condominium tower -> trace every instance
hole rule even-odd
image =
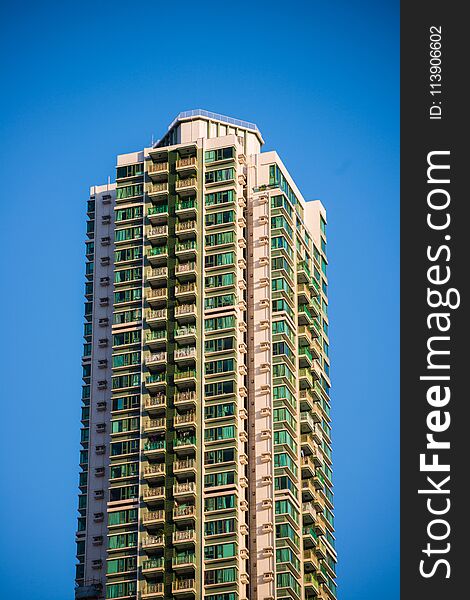
[[[336,600],[335,549],[331,460],[327,297],[326,214],[320,201],[305,201],[276,151],[262,152],[263,139],[257,125],[201,110],[180,113],[161,140],[138,151],[117,156],[116,182],[92,187],[87,206],[85,307],[79,513],[77,536],[76,599],[203,600],[304,600],[312,598]]]

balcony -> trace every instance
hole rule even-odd
[[[166,418],[164,417],[153,419],[144,419],[143,424],[143,429],[145,433],[155,433],[164,431],[166,427]]]
[[[180,159],[176,163],[176,170],[180,172],[190,171],[194,171],[194,173],[197,169],[197,161],[196,157],[188,157]]]
[[[309,304],[311,300],[311,293],[310,288],[307,284],[303,283],[302,284],[298,284],[297,289],[298,299],[299,303],[304,304]]]
[[[315,405],[315,400],[311,389],[305,389],[300,391],[300,396],[299,394],[300,402],[300,407],[301,411],[312,411]]]
[[[309,347],[307,346],[301,346],[299,349],[299,368],[312,368],[314,359]]]
[[[312,436],[310,432],[306,434],[302,434],[300,439],[302,451],[303,451],[305,455],[311,455],[316,453],[317,449],[317,445]]]
[[[185,386],[189,384],[195,385],[196,383],[197,373],[195,369],[191,369],[183,371],[176,371],[174,375],[174,380],[177,387],[181,386]]]
[[[146,312],[146,320],[148,325],[152,326],[161,325],[167,321],[167,311],[166,307],[161,309],[151,309]]]
[[[175,316],[176,320],[180,323],[184,323],[191,322],[196,320],[196,304],[183,304],[175,307]]]
[[[169,213],[167,204],[161,204],[163,205],[152,206],[148,208],[147,215],[149,220],[153,225],[157,225],[157,224],[166,222],[168,218]]]
[[[197,177],[185,177],[177,180],[175,186],[176,191],[179,196],[191,196],[197,193]],[[186,209],[189,205],[184,205],[184,201],[180,200],[179,204],[177,204],[176,211],[178,215],[178,212]],[[196,203],[194,198],[190,198],[192,204],[191,208],[195,209]]]
[[[181,408],[195,408],[197,399],[196,392],[192,390],[188,390],[190,391],[177,392],[174,397],[174,403],[176,407]],[[192,373],[196,373],[193,370]]]
[[[168,186],[168,182],[157,182],[148,184],[146,189],[147,195],[153,199],[164,198],[168,196],[168,192],[169,188]]]
[[[301,325],[298,329],[299,342],[300,346],[311,346],[313,343],[313,338],[309,327],[305,325]]]
[[[310,433],[314,431],[315,429],[315,422],[309,412],[301,412],[300,419],[301,429],[301,433]]]
[[[187,458],[180,460],[175,460],[173,464],[173,472],[177,475],[189,476],[191,474],[196,474],[197,464],[195,458]]]
[[[177,242],[175,248],[175,253],[178,258],[185,259],[195,259],[197,255],[197,242],[194,240],[189,240],[182,242]]]
[[[164,500],[165,496],[165,488],[161,486],[157,487],[143,487],[142,497],[143,501],[148,504],[153,504],[160,501]]]
[[[146,268],[146,279],[152,286],[166,281],[168,277],[168,269],[166,266],[154,268]]]
[[[314,573],[304,573],[304,583],[306,594],[312,594],[314,597],[320,594],[319,585],[317,579]]]
[[[316,571],[319,567],[319,563],[318,558],[315,551],[311,549],[309,549],[304,551],[303,555],[305,568],[309,571]]]
[[[166,410],[166,394],[159,394],[155,396],[148,396],[145,398],[144,405],[146,411],[151,415],[159,413]]]
[[[164,439],[158,439],[156,440],[150,440],[144,443],[143,452],[146,457],[150,459],[160,457],[165,455],[166,449],[166,444]]]
[[[174,416],[173,424],[175,428],[190,426],[196,426],[196,415],[195,411],[190,411],[183,413],[176,413]]]
[[[154,331],[148,331],[146,334],[145,339],[147,346],[153,350],[158,348],[165,347],[167,342],[167,334],[166,330],[156,330]]]
[[[149,370],[153,370],[158,367],[166,366],[167,358],[167,351],[155,352],[157,353],[147,354],[145,357],[145,364]]]
[[[142,600],[151,600],[164,598],[164,583],[149,583],[142,586],[141,595]]]
[[[173,558],[172,563],[173,570],[178,572],[185,571],[189,569],[194,569],[195,565],[195,553],[184,553],[182,554],[178,554]]]
[[[312,501],[315,497],[316,489],[313,482],[313,478],[302,479],[302,498],[303,502]]]
[[[191,300],[195,301],[197,296],[197,287],[195,282],[190,282],[190,283],[178,285],[175,286],[175,296],[179,301],[184,300]]]
[[[189,506],[178,506],[173,509],[173,520],[174,520],[180,523],[184,522],[189,521],[191,522],[195,520],[196,516],[196,507],[191,505]]]
[[[196,494],[196,486],[195,482],[183,482],[181,483],[175,483],[173,487],[173,493],[174,497],[180,500],[184,499],[193,500]],[[190,533],[186,531],[184,532],[175,532],[174,536],[181,533]],[[173,539],[174,543],[176,543],[175,538]],[[194,534],[194,530],[192,533]]]
[[[197,224],[196,220],[189,220],[187,221],[177,221],[175,229],[176,234],[179,239],[183,239],[188,238],[195,237],[197,232]]]
[[[185,326],[175,329],[175,340],[179,343],[187,343],[191,342],[196,343],[196,335],[197,331],[196,326],[189,325]]]
[[[196,584],[195,579],[178,579],[172,583],[172,591],[173,595],[180,597],[195,597],[196,591]]]
[[[298,324],[301,325],[309,325],[309,326],[313,325],[313,320],[314,318],[308,306],[306,305],[300,305],[298,308]]]
[[[194,363],[196,359],[196,348],[193,346],[188,346],[184,347],[175,349],[174,356],[174,360],[180,365],[184,364],[189,365]]]
[[[166,518],[165,511],[163,510],[158,510],[150,511],[148,510],[143,513],[142,521],[144,526],[147,527],[163,526],[165,522]]]
[[[302,531],[304,546],[305,549],[316,547],[317,543],[318,536],[313,526],[303,526]]]
[[[145,385],[149,392],[154,392],[166,388],[166,372],[157,373],[146,376]]]
[[[165,478],[166,471],[165,464],[160,463],[158,464],[146,466],[143,470],[143,474],[142,475],[145,480],[152,482]]]
[[[181,546],[194,544],[196,540],[196,534],[195,530],[191,529],[192,530],[178,530],[173,533],[173,545],[177,545]],[[192,484],[194,486],[196,485]]]
[[[305,525],[308,524],[314,524],[316,520],[316,510],[313,503],[311,502],[305,502],[303,503],[302,504],[302,508],[303,522]]]
[[[315,477],[315,463],[311,455],[301,456],[301,469],[302,477]]]
[[[175,439],[173,445],[174,452],[178,455],[186,455],[195,453],[196,449],[196,438],[192,431],[181,431]]]
[[[147,237],[149,241],[160,241],[168,237],[168,225],[158,225],[160,226],[147,227]]]
[[[187,281],[196,279],[197,270],[197,266],[196,262],[185,262],[183,263],[179,263],[176,265],[175,272],[176,276],[179,281]]]
[[[164,564],[164,557],[156,557],[146,560],[144,560],[142,564],[142,574],[145,576],[154,576],[159,573],[163,573],[165,565]]]
[[[147,248],[146,254],[148,260],[153,267],[166,262],[168,258],[168,248],[165,244],[164,246],[158,246]]]
[[[154,536],[151,535],[142,537],[141,544],[142,549],[146,552],[151,552],[155,551],[164,547],[164,536],[162,535]]]
[[[310,283],[311,279],[311,275],[310,271],[306,262],[302,260],[298,263],[297,268],[297,279],[298,283]]]
[[[312,375],[310,369],[304,368],[300,369],[299,370],[299,380],[300,388],[303,389],[311,388],[313,386],[313,382]]]
[[[148,174],[152,181],[160,181],[167,178],[169,173],[169,166],[168,162],[157,162],[159,163],[150,162],[148,165]]]

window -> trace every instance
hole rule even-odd
[[[276,539],[283,538],[288,538],[292,540],[297,547],[299,544],[299,536],[295,532],[291,525],[288,523],[276,524]]]
[[[138,183],[140,184],[131,185],[119,188],[117,188],[116,193],[116,198],[117,200],[129,198],[137,196],[143,196],[143,183]]]
[[[296,428],[296,422],[290,412],[285,408],[276,408],[273,412],[273,416],[274,422],[279,422],[286,421],[291,427],[294,431]]]
[[[131,418],[122,419],[116,420],[111,422],[111,433],[120,433],[132,431],[139,431],[139,417],[133,417]]]
[[[206,289],[226,287],[234,285],[234,273],[228,273],[224,274],[211,276],[205,278],[205,285]]]
[[[139,451],[139,440],[136,439],[120,442],[111,443],[111,456],[115,456],[136,453]]]
[[[204,487],[216,487],[234,484],[235,475],[234,471],[226,471],[228,472],[214,473],[209,473],[204,476]]]
[[[283,207],[292,219],[293,214],[293,210],[290,204],[287,199],[282,195],[279,195],[271,197],[271,207],[272,209],[279,208]]]
[[[234,424],[229,426],[210,428],[205,430],[205,441],[209,442],[213,441],[233,439],[235,438],[235,428]]]
[[[107,563],[107,573],[112,574],[135,570],[137,567],[137,558],[133,556],[132,557],[122,558],[110,560]]]
[[[136,395],[131,395],[133,396],[128,396],[116,398],[112,398],[112,411],[127,410],[131,410],[136,409],[140,407],[140,396]]]
[[[220,225],[224,224],[233,223],[235,219],[235,212],[232,210],[228,211],[218,212],[207,214],[205,218],[205,222],[206,226]]]
[[[128,510],[125,510],[113,512],[110,512],[108,516],[108,525],[121,525],[129,523],[133,523],[137,522],[137,509],[132,509]]]
[[[292,228],[287,221],[284,216],[273,216],[275,217],[271,217],[271,229],[278,229],[283,228],[287,233],[288,235],[292,240],[293,232]]]
[[[223,148],[211,150],[205,152],[205,162],[207,163],[224,160],[228,160],[234,158],[235,150],[233,147],[226,147],[228,148]]]
[[[296,360],[295,359],[295,354],[290,348],[286,342],[277,342],[273,343],[273,356],[284,355],[285,355],[292,361]]]
[[[212,309],[223,308],[229,306],[235,306],[235,299],[236,299],[234,294],[224,294],[226,295],[221,295],[209,297],[205,298],[204,305],[206,309]]]
[[[236,556],[236,543],[228,543],[226,544],[218,544],[205,547],[204,552],[204,558],[207,560],[211,560],[229,558]]]
[[[210,384],[205,384],[205,397],[209,398],[222,395],[234,394],[235,386],[233,379],[228,381],[224,381]]]
[[[288,276],[293,277],[293,269],[284,257],[275,257],[273,258],[272,259],[272,270],[284,270],[287,272]]]
[[[230,203],[235,201],[235,194],[234,190],[224,190],[226,191],[215,192],[206,194],[205,198],[205,202],[206,206],[211,206],[225,204]]]
[[[131,463],[126,463],[119,465],[111,466],[110,471],[110,479],[116,479],[130,477],[137,477],[139,473],[138,472],[138,462],[133,462]],[[116,514],[118,513],[110,513],[110,516]],[[109,520],[109,524],[111,524],[111,520]]]
[[[129,547],[137,547],[137,532],[132,532],[132,533],[113,535],[108,538],[108,549],[119,549]]]
[[[113,324],[123,324],[138,321],[142,319],[142,313],[140,308],[136,309],[133,309],[125,311],[114,313],[113,320]]]
[[[235,252],[225,252],[227,253],[214,254],[205,256],[205,267],[207,268],[225,266],[229,265],[233,265],[235,261]]]
[[[228,403],[220,404],[215,404],[205,407],[204,412],[205,419],[210,419],[227,417],[235,415],[235,406],[233,402]]]
[[[234,314],[228,316],[215,318],[205,319],[205,330],[206,332],[210,331],[214,331],[224,329],[234,328],[236,322]]]
[[[290,500],[275,501],[275,514],[278,515],[286,514],[290,515],[295,522],[299,524],[299,512],[294,506]]]
[[[235,508],[235,497],[234,493],[229,495],[217,496],[213,496],[209,497],[204,500],[204,511],[208,512],[220,510],[226,510]]]
[[[287,253],[290,258],[293,258],[293,251],[291,246],[287,239],[283,236],[276,236],[278,237],[273,237],[271,240],[271,247],[273,250],[278,249],[284,249]]]
[[[204,525],[205,533],[206,536],[216,535],[220,535],[228,533],[233,533],[235,530],[235,521],[234,517],[229,519],[224,519],[206,522]]]
[[[205,172],[205,184],[218,183],[235,179],[235,168],[225,168],[227,169],[222,169],[211,171]]]
[[[274,486],[276,491],[283,490],[291,490],[295,495],[296,491],[296,486],[290,478],[289,476],[283,476],[279,477],[275,477],[275,486]]]
[[[123,229],[119,229],[115,231],[115,242],[127,241],[135,239],[142,239],[142,227],[138,226],[136,227],[132,227]]]
[[[114,293],[114,303],[116,304],[129,302],[140,301],[142,298],[142,288],[140,287],[138,288],[130,289],[117,292]]]
[[[300,590],[300,586],[296,579],[290,572],[283,572],[281,573],[277,573],[276,578],[276,583],[278,588],[291,588],[295,592],[298,597],[301,593]]]
[[[120,209],[115,212],[115,221],[118,222],[139,218],[143,216],[143,209],[142,205],[138,205],[128,208]]]
[[[286,377],[291,384],[295,386],[295,378],[294,374],[290,369],[285,363],[278,363],[273,365],[273,378],[280,377]]]
[[[235,240],[235,234],[232,230],[227,232],[223,232],[214,234],[206,235],[205,238],[205,245],[209,247],[217,246],[222,245],[233,243]]]
[[[141,339],[141,332],[142,331],[138,330],[133,331],[125,332],[113,335],[113,346],[129,345],[130,344],[140,343]]]
[[[204,581],[205,585],[211,585],[227,583],[235,582],[237,575],[235,568],[227,568],[223,569],[219,569],[209,570],[205,571],[204,576]]]
[[[235,460],[235,452],[234,448],[228,448],[224,449],[216,450],[205,452],[204,457],[204,465],[212,465],[221,463],[232,462]]]
[[[131,387],[140,387],[140,373],[133,373],[135,374],[130,374],[119,376],[112,377],[112,389],[117,389]]]
[[[121,178],[141,176],[144,172],[144,168],[143,163],[136,163],[136,164],[121,166],[117,167],[117,171],[116,176],[117,179]]]
[[[234,337],[225,337],[223,338],[215,338],[209,339],[205,341],[205,352],[209,353],[212,352],[220,352],[234,349]]]
[[[115,251],[115,261],[116,263],[135,260],[142,258],[142,246],[140,245],[135,247],[123,249]]]
[[[235,367],[235,363],[234,359],[224,359],[222,360],[212,361],[205,364],[205,375],[213,375],[227,372],[234,371]]]
[[[297,444],[293,438],[287,430],[282,429],[274,432],[274,445],[280,444],[284,444],[288,446],[296,453],[297,451]]]
[[[272,308],[273,312],[286,312],[292,320],[294,318],[294,314],[293,310],[287,302],[286,300],[282,299],[272,300]]]
[[[127,582],[123,582],[114,584],[109,584],[106,589],[106,598],[111,599],[131,596],[135,596],[137,589],[137,585],[136,581],[131,581]]]

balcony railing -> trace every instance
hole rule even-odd
[[[187,347],[180,348],[175,350],[174,357],[176,359],[190,358],[194,358],[196,355],[196,348],[191,346]]]
[[[162,162],[156,163],[150,162],[148,168],[148,172],[154,174],[152,173],[156,173],[168,171],[169,166],[167,162]]]
[[[173,534],[173,542],[184,542],[188,541],[190,542],[195,540],[195,530],[183,530],[181,531],[175,531]],[[191,484],[194,485],[196,484]]]
[[[196,493],[196,486],[195,482],[184,482],[182,483],[178,483],[174,484],[173,489],[174,494],[192,493]],[[189,531],[175,532],[174,537],[175,541],[179,541],[187,539],[191,539],[195,531]],[[191,534],[191,538],[181,537],[175,537],[176,534],[181,535]]]
[[[148,216],[159,215],[168,213],[168,205],[166,204],[160,204],[162,205],[153,206],[149,207],[147,213]]]
[[[189,220],[187,221],[180,221],[176,223],[176,228],[175,226],[176,233],[191,231],[196,229],[197,225],[196,221],[194,220]]]
[[[162,545],[164,544],[164,537],[162,536],[144,536],[142,539],[141,544],[143,548]]]
[[[195,422],[196,418],[196,413],[191,411],[191,412],[184,413],[180,414],[175,414],[174,419],[174,423],[175,425],[179,425],[187,423],[191,423]]]
[[[176,460],[173,464],[174,471],[182,471],[196,468],[196,461],[193,457],[189,459],[181,460]]]
[[[167,352],[157,352],[159,353],[154,353],[147,356],[146,356],[145,360],[145,364],[147,365],[156,363],[161,362],[166,362],[167,358]]]
[[[164,584],[162,583],[148,583],[143,585],[142,590],[142,596],[143,596],[158,595],[156,594],[163,595],[164,593]]]
[[[189,369],[191,370],[181,371],[176,371],[174,375],[174,381],[178,381],[186,379],[195,379],[196,377],[196,370],[194,369]]]
[[[172,584],[172,591],[173,593],[181,591],[191,590],[195,588],[195,580],[193,579],[185,579],[181,580],[175,580]]]
[[[178,190],[190,187],[196,187],[197,185],[197,180],[194,176],[190,178],[186,178],[177,180],[175,186],[177,191]],[[191,208],[195,206],[195,202],[196,201],[191,201],[194,202],[191,206],[181,206],[181,208]],[[184,205],[181,201],[180,205]],[[177,203],[177,211],[179,207]]]
[[[164,567],[164,557],[156,557],[158,558],[154,558],[143,561],[142,566],[142,570],[145,571],[157,569]]]
[[[168,193],[168,185],[167,181],[162,183],[157,183],[149,184],[147,188],[147,192],[149,195],[153,195],[164,194]]]
[[[179,507],[175,507],[173,510],[173,517],[175,518],[194,517],[196,514],[196,507],[194,506],[181,506]]]
[[[176,163],[176,168],[179,169],[191,167],[196,167],[197,165],[197,161],[196,157],[188,157],[178,160]]]

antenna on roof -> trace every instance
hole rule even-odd
[[[108,174],[108,177],[107,188],[109,192],[110,181],[110,177]]]
[[[152,132],[151,141],[151,145],[153,148],[154,142],[154,135]]]

